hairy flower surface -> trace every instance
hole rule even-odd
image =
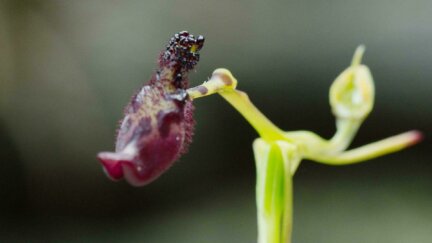
[[[199,60],[199,50],[203,47],[204,37],[200,35],[196,37],[183,30],[173,36],[166,48],[159,57],[159,67],[148,83],[135,94],[125,109],[125,114],[118,131],[115,152],[102,152],[98,154],[98,158],[102,164],[105,171],[111,179],[116,180],[124,178],[131,184],[135,186],[143,186],[154,180],[170,167],[181,154],[186,151],[192,137],[194,124],[193,116],[193,106],[191,100],[187,99],[188,80],[187,75],[189,71],[193,70]]]

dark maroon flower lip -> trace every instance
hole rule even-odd
[[[148,83],[135,94],[125,109],[125,114],[120,124],[117,136],[115,152],[100,152],[97,157],[108,177],[115,181],[123,179],[135,186],[144,186],[157,178],[170,167],[187,148],[191,140],[194,128],[193,109],[192,101],[188,99],[186,91],[188,87],[188,74],[196,65],[199,60],[199,52],[204,42],[204,37],[200,36],[194,37],[185,30],[174,35],[169,42],[166,49],[159,57],[159,68]]]
[[[100,152],[97,157],[99,159],[103,166],[103,168],[105,172],[109,178],[115,181],[122,179],[124,176],[122,165],[126,163],[129,163],[133,161],[133,156],[127,155],[129,154],[120,153],[104,152]]]

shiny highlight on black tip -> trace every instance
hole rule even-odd
[[[181,69],[180,72],[186,72],[193,69],[199,61],[200,56],[199,52],[204,44],[205,38],[201,35],[195,36],[186,31],[182,31],[175,34],[170,40],[162,57],[164,63],[168,65],[172,65],[179,69]]]

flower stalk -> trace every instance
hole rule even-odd
[[[257,175],[256,196],[258,227],[258,243],[284,243],[291,242],[292,222],[292,178],[303,158],[330,165],[346,165],[360,162],[398,151],[421,141],[421,133],[417,131],[411,131],[394,136],[350,150],[346,151],[361,125],[373,108],[374,100],[374,86],[372,76],[367,66],[360,64],[364,51],[364,46],[359,46],[356,51],[350,66],[337,77],[330,89],[330,103],[336,119],[336,133],[329,141],[310,131],[283,131],[275,125],[253,105],[246,93],[236,89],[238,82],[228,69],[216,69],[210,79],[201,85],[187,90],[188,95],[191,100],[218,93],[242,115],[258,133],[260,137],[255,140],[253,144]]]

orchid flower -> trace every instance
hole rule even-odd
[[[196,65],[199,60],[199,51],[204,43],[204,37],[200,35],[195,37],[185,30],[174,35],[164,51],[159,56],[159,67],[148,83],[135,94],[125,109],[125,115],[121,122],[117,137],[115,152],[102,152],[98,154],[98,158],[102,164],[107,175],[114,180],[125,178],[129,183],[135,186],[143,186],[157,178],[173,164],[181,154],[185,152],[192,139],[194,125],[192,100],[187,99],[186,89],[188,86],[188,74]]]
[[[422,134],[417,131],[411,131],[346,151],[362,123],[371,111],[374,103],[374,84],[369,68],[361,63],[364,50],[363,45],[357,48],[350,66],[337,77],[330,89],[330,104],[335,117],[337,130],[334,136],[328,140],[310,131],[283,131],[275,125],[256,108],[245,93],[237,89],[238,82],[229,70],[221,68],[214,71],[211,78],[201,85],[188,89],[187,75],[196,65],[199,59],[199,50],[203,47],[204,38],[200,36],[195,37],[184,31],[175,35],[170,41],[166,49],[160,56],[158,69],[149,82],[134,96],[125,110],[125,116],[121,122],[117,137],[115,152],[102,152],[97,155],[109,177],[114,180],[125,178],[133,186],[143,186],[154,180],[167,170],[187,147],[191,140],[194,125],[192,103],[195,99],[218,93],[241,114],[257,132],[259,136],[253,143],[257,177],[256,190],[256,198],[258,221],[258,243],[282,243],[291,242],[293,199],[292,179],[303,158],[330,165],[346,165],[364,161],[401,150],[420,141]]]

